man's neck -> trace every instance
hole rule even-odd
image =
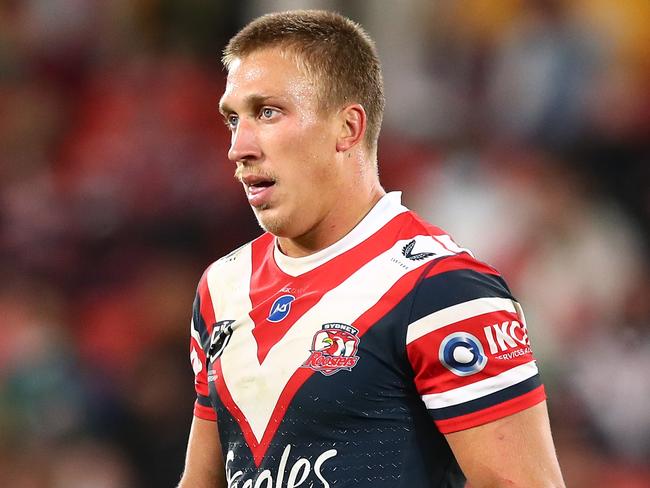
[[[278,237],[277,242],[281,252],[290,257],[302,257],[310,255],[328,247],[337,242],[355,228],[386,193],[377,182],[359,203],[346,201],[340,208],[332,209],[331,213],[314,227],[304,234],[295,238]]]

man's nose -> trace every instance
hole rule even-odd
[[[228,158],[234,162],[248,160],[254,160],[260,157],[261,153],[255,130],[251,122],[241,118],[231,136],[231,145],[228,154]]]

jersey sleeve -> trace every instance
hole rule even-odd
[[[406,345],[407,355],[413,370],[416,389],[439,430],[444,434],[475,427],[512,414],[532,406],[546,399],[532,352],[522,309],[496,271],[466,255],[450,257],[438,266],[433,266],[424,276],[416,289],[407,331]]]
[[[205,316],[203,309],[206,305],[207,297],[205,297],[205,278],[204,276],[199,284],[193,306],[193,310],[191,322],[190,339],[190,359],[195,378],[195,382],[196,400],[194,406],[194,416],[207,420],[216,421],[216,415],[211,402],[209,394],[207,365],[204,345],[209,344],[209,333],[206,325]]]

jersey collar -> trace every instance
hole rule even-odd
[[[368,213],[351,231],[338,241],[328,247],[308,256],[300,257],[288,257],[280,251],[276,239],[274,239],[274,259],[280,270],[291,276],[297,276],[312,270],[354,247],[362,242],[375,233],[396,216],[409,210],[401,204],[401,192],[389,192],[381,198]]]

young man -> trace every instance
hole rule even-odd
[[[377,141],[383,110],[381,70],[372,41],[358,25],[332,12],[297,11],[263,16],[248,25],[230,41],[223,56],[229,79],[219,107],[232,134],[229,156],[253,210],[265,234],[210,265],[199,283],[191,328],[191,359],[196,378],[197,398],[181,487],[278,488],[311,487],[461,487],[467,478],[473,487],[563,487],[549,428],[544,393],[530,348],[523,313],[498,273],[455,244],[450,237],[401,205],[399,193],[385,194],[377,178]]]

